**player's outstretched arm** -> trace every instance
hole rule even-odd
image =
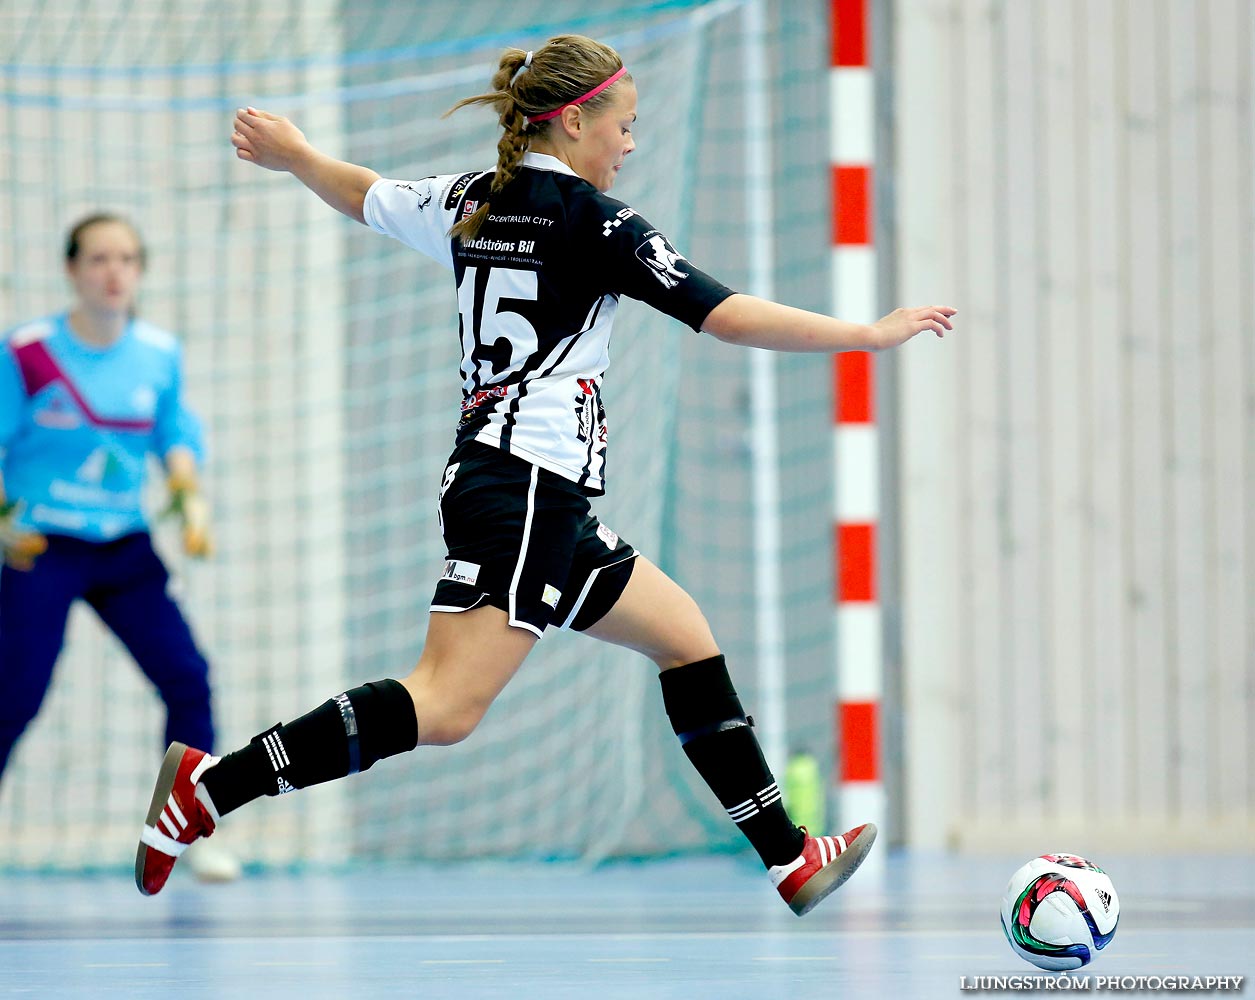
[[[239,158],[271,170],[290,172],[333,208],[360,223],[364,223],[363,206],[366,193],[379,175],[367,168],[335,159],[320,152],[309,143],[299,128],[286,118],[249,107],[237,111],[231,140]]]
[[[723,342],[780,351],[828,353],[849,350],[875,351],[898,346],[921,332],[931,330],[940,337],[953,328],[950,319],[957,312],[954,308],[943,306],[900,308],[872,324],[856,324],[745,294],[734,294],[713,308],[701,328]]]

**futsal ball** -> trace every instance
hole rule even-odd
[[[1069,854],[1047,854],[1031,860],[1013,874],[1002,897],[1001,910],[1002,928],[1012,948],[1020,957],[1040,968],[1053,971],[1074,970],[1087,965],[1113,938],[1119,920],[1119,902],[1113,885],[1107,874],[1091,861]]]

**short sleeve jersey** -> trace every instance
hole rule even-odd
[[[473,439],[502,449],[569,480],[591,495],[603,492],[608,431],[601,395],[614,316],[621,295],[639,299],[696,329],[732,291],[693,266],[660,231],[623,203],[607,197],[553,156],[528,152],[519,176],[491,201],[491,212],[476,238],[463,241],[446,235],[458,220],[475,212],[489,193],[492,171],[428,177],[417,181],[378,180],[367,193],[363,213],[370,227],[430,256],[454,272],[458,296],[463,392],[457,443]]]

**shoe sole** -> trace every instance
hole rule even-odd
[[[179,766],[188,747],[182,743],[176,742],[171,744],[166,753],[161,766],[145,821],[145,825],[155,827],[170,796]],[[143,878],[146,856],[149,847],[141,840],[138,846],[135,867],[135,879],[137,887],[142,894],[149,895],[143,884]]]
[[[877,836],[877,827],[869,822],[860,833],[838,857],[835,861],[822,869],[802,886],[788,905],[798,917],[806,914],[845,882],[861,864],[869,852]]]

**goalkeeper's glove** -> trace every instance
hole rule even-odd
[[[210,526],[210,513],[208,503],[196,488],[196,484],[176,475],[171,475],[167,482],[170,495],[170,502],[165,515],[178,517],[182,525],[182,537],[184,550],[191,557],[201,559],[209,557],[213,552],[213,542]]]
[[[33,568],[35,558],[43,553],[47,547],[47,540],[43,534],[18,527],[17,522],[24,505],[19,499],[0,503],[0,550],[3,554],[4,561],[14,569],[27,571]]]

